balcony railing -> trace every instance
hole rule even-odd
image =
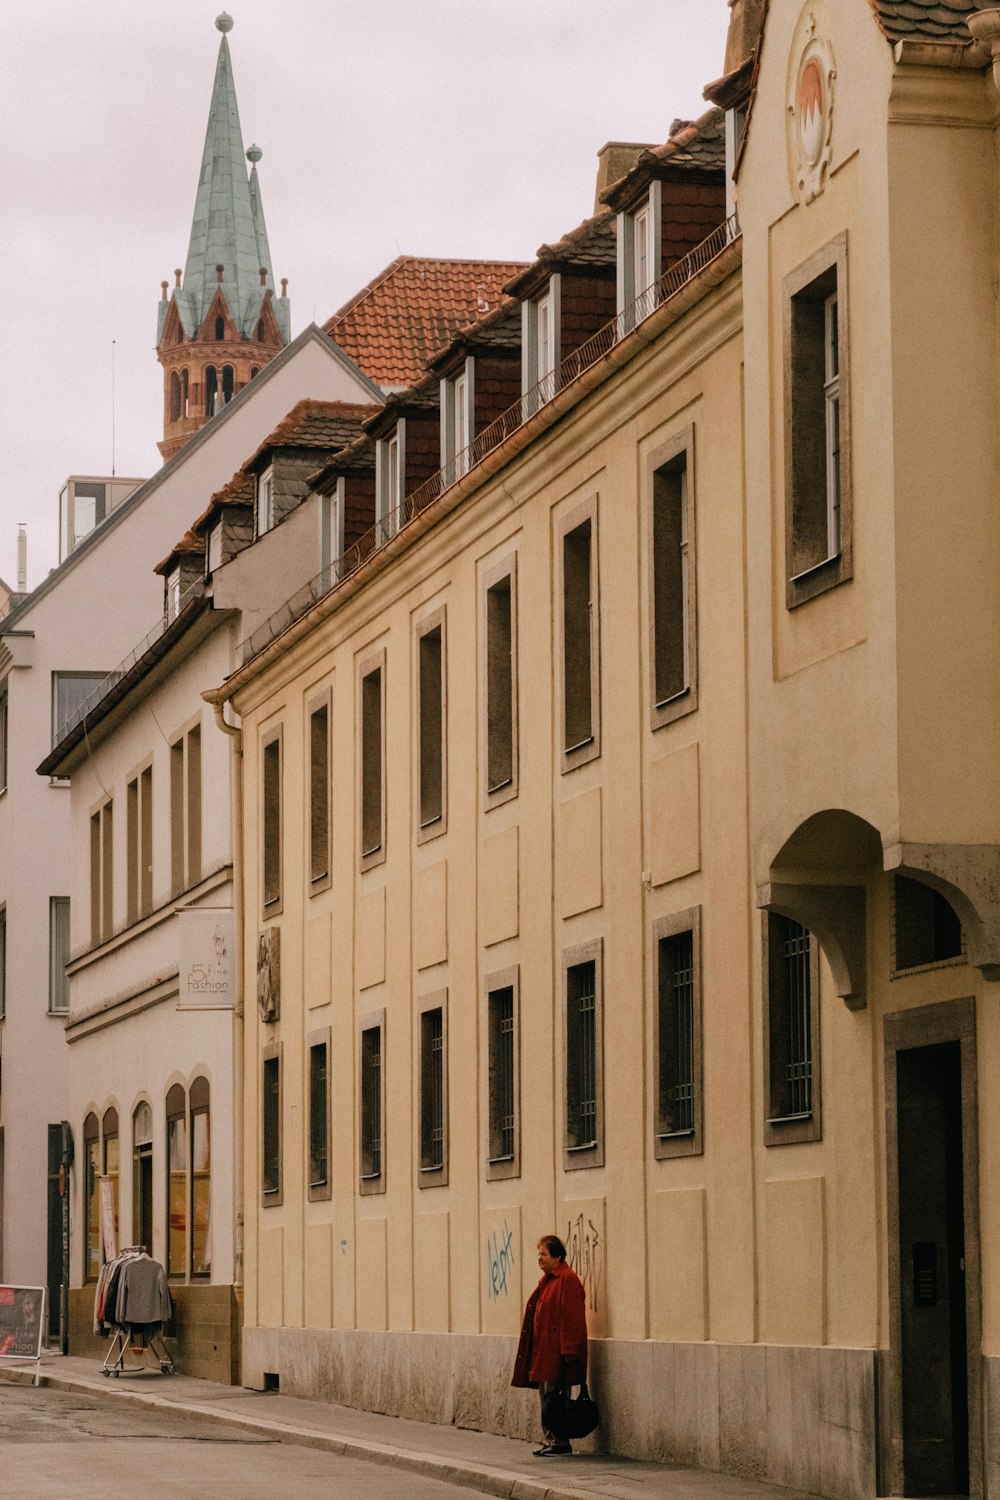
[[[352,575],[422,511],[495,450],[566,387],[603,358],[622,339],[697,276],[741,234],[737,216],[732,215],[601,329],[476,436],[475,441],[404,498],[398,508],[380,519],[358,541],[301,588],[239,644],[237,655],[240,666],[246,665],[316,603]]]
[[[95,710],[97,706],[162,637],[168,628],[184,611],[188,604],[204,595],[204,582],[197,578],[181,596],[175,609],[169,613],[165,612],[151,629],[131,650],[121,663],[100,682],[92,691],[67,717],[64,722],[53,727],[53,750]]]

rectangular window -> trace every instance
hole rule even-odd
[[[265,1049],[262,1061],[262,1197],[265,1206],[280,1202],[282,1194],[281,1153],[281,1084],[280,1053],[275,1045]]]
[[[596,509],[591,505],[585,518],[581,520],[577,511],[562,527],[562,689],[564,770],[593,759],[600,753],[599,664],[599,622],[595,533]]]
[[[896,874],[893,883],[894,951],[894,970],[897,974],[906,970],[921,969],[940,963],[962,959],[965,952],[961,923],[952,906],[940,893],[921,882]]]
[[[332,570],[341,560],[344,552],[345,516],[345,480],[342,476],[337,479],[332,493],[319,495],[320,537],[320,567],[322,571]]]
[[[9,738],[9,702],[7,680],[0,684],[0,793],[5,790],[8,782]]]
[[[49,972],[49,1012],[54,1014],[69,1012],[69,984],[65,969],[70,953],[70,897],[50,897]]]
[[[697,708],[696,673],[696,578],[693,491],[693,433],[689,430],[673,442],[658,449],[646,460],[650,489],[649,545],[651,720],[654,730]]]
[[[385,715],[383,681],[385,653],[381,652],[360,666],[361,723],[360,736],[361,869],[367,869],[385,859],[385,780],[384,767]]]
[[[127,878],[127,919],[129,924],[152,911],[152,767],[146,767],[139,775],[128,783],[126,808]]]
[[[270,916],[280,911],[282,894],[282,793],[281,736],[275,735],[262,747],[262,902],[264,914]]]
[[[494,1178],[518,1176],[520,1172],[519,1143],[519,1068],[518,979],[517,968],[512,968],[487,977],[486,996],[487,1177]]]
[[[662,217],[662,186],[655,180],[650,185],[649,195],[632,210],[620,212],[617,221],[617,291],[618,311],[626,332],[651,314],[659,299],[659,281],[662,269],[661,231]]]
[[[384,1103],[384,1052],[383,1045],[384,1023],[381,1014],[378,1020],[372,1019],[362,1025],[360,1036],[360,1163],[361,1191],[365,1193],[384,1191],[384,1156],[383,1125]]]
[[[420,1013],[419,1147],[420,1187],[446,1183],[447,1149],[447,1059],[445,1033],[444,1004],[429,1006]]]
[[[207,572],[211,574],[223,564],[223,526],[221,522],[210,530],[207,538],[206,549],[206,558]]]
[[[91,941],[95,945],[110,938],[113,928],[113,803],[110,798],[91,818],[90,862],[91,908]]]
[[[469,455],[467,451],[474,438],[473,400],[475,360],[468,355],[460,372],[440,383],[441,466],[448,471],[445,479],[448,484],[454,483],[469,468]]]
[[[790,609],[852,576],[848,399],[848,344],[846,318],[846,238],[843,234],[787,278],[784,285],[785,382],[786,604]]]
[[[180,568],[176,567],[168,574],[165,581],[165,612],[167,623],[176,619],[180,613],[181,603],[181,579]]]
[[[273,468],[269,468],[257,477],[257,535],[261,536],[273,528],[275,519],[274,512],[274,481]]]
[[[405,419],[400,418],[397,422],[395,431],[389,437],[380,439],[376,442],[376,472],[377,518],[380,529],[380,539],[384,540],[396,533],[402,521],[401,509],[404,497],[405,455]]]
[[[486,580],[484,613],[485,687],[485,737],[486,793],[491,804],[506,800],[517,793],[517,636],[515,559],[510,559],[488,574]]]
[[[0,1019],[4,1019],[6,1012],[7,972],[7,916],[6,905],[0,905]]]
[[[201,806],[202,797],[201,738],[200,725],[195,725],[170,746],[171,856],[171,877],[172,891],[175,895],[200,882],[202,869]]]
[[[693,909],[666,916],[654,925],[657,998],[654,1016],[655,1032],[656,1106],[655,1155],[660,1158],[700,1153],[702,1149],[702,1103],[701,996],[699,947],[700,911]]]
[[[549,277],[544,293],[536,299],[527,299],[522,304],[522,393],[526,399],[523,403],[523,415],[525,419],[553,397],[559,386],[561,303],[561,279],[557,272]]]
[[[813,935],[795,920],[775,913],[768,913],[766,932],[766,1053],[765,1101],[768,1112],[765,1129],[766,1145],[820,1139],[819,1066],[818,956]]]
[[[602,974],[602,945],[598,941],[574,948],[563,955],[565,1074],[565,1126],[564,1165],[567,1170],[603,1164],[603,1123]]]
[[[445,830],[445,782],[446,754],[444,609],[417,624],[419,827],[418,840],[423,840]]]
[[[312,708],[309,715],[310,796],[309,809],[310,884],[312,892],[327,888],[331,878],[331,825],[330,704],[328,695],[326,700]]]
[[[330,1157],[330,1132],[331,1124],[329,1059],[330,1047],[330,1034],[328,1028],[325,1032],[310,1039],[308,1054],[309,1109],[308,1132],[309,1151],[308,1168],[308,1195],[310,1200],[327,1199],[331,1196]]]
[[[52,745],[59,743],[91,695],[107,681],[107,672],[52,672]]]

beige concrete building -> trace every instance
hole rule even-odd
[[[707,92],[719,107],[636,160],[597,213],[508,284],[511,301],[463,333],[313,483],[373,528],[244,646],[241,666],[210,698],[230,703],[242,729],[246,985],[258,985],[259,1019],[246,1044],[246,1383],[528,1436],[536,1407],[507,1383],[539,1233],[561,1232],[587,1288],[595,1388],[607,1445],[843,1496],[984,1493],[997,1479],[996,1209],[990,1164],[1000,1145],[987,1077],[998,1046],[992,986],[1000,972],[1000,830],[996,827],[998,598],[995,167],[1000,98],[991,67],[1000,14],[920,0],[735,0],[725,73]]]

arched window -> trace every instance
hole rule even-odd
[[[223,379],[222,394],[223,404],[227,404],[232,400],[234,393],[234,372],[231,366],[225,365],[222,372]]]
[[[185,419],[189,414],[189,373],[187,367],[181,371],[181,414]]]
[[[212,1256],[211,1211],[211,1142],[210,1119],[210,1087],[206,1078],[198,1077],[192,1082],[190,1092],[191,1140],[191,1257],[190,1270],[192,1277],[210,1277]]]
[[[152,1112],[150,1104],[143,1100],[136,1108],[133,1115],[133,1244],[144,1246],[151,1255],[153,1246],[153,1192],[152,1187],[153,1167]]]
[[[216,341],[222,341],[225,336],[225,324],[224,319],[221,315],[216,317],[215,324],[215,337]]]
[[[181,382],[178,374],[175,370],[170,376],[169,387],[169,420],[175,423],[181,416]]]
[[[256,335],[258,342],[263,342],[265,337],[265,327],[264,320],[260,319],[258,322]]]
[[[253,366],[250,370],[250,378],[251,380],[256,377],[259,373],[259,367]]]
[[[115,1242],[119,1249],[119,1188],[120,1164],[119,1119],[117,1109],[110,1107],[105,1111],[102,1122],[103,1150],[102,1148],[103,1174],[111,1179],[114,1221]]]
[[[84,1145],[84,1213],[86,1229],[85,1234],[85,1279],[92,1282],[97,1279],[101,1265],[100,1222],[98,1187],[99,1163],[99,1122],[96,1113],[91,1113],[85,1118],[83,1135]]]
[[[205,411],[207,416],[211,416],[215,413],[218,382],[217,372],[215,366],[208,366],[205,372]]]
[[[183,1086],[176,1084],[168,1090],[166,1102],[167,1176],[167,1217],[168,1223],[166,1268],[168,1276],[184,1276],[185,1270],[187,1227],[187,1183],[186,1102]]]

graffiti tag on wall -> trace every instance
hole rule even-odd
[[[488,1295],[492,1301],[499,1301],[501,1296],[506,1297],[510,1295],[509,1277],[515,1263],[515,1257],[512,1244],[513,1236],[505,1220],[502,1230],[493,1232],[486,1240],[487,1280]]]
[[[568,1263],[581,1280],[586,1293],[588,1305],[593,1312],[598,1311],[603,1254],[603,1247],[599,1232],[592,1221],[581,1213],[574,1222],[568,1220],[565,1238]]]

